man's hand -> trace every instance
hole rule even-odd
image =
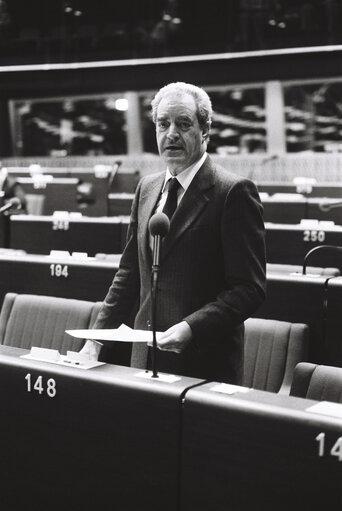
[[[179,323],[174,325],[164,332],[157,341],[157,345],[158,349],[165,351],[169,351],[177,353],[183,352],[190,342],[192,336],[192,332],[190,326],[185,320]],[[152,346],[152,341],[147,345]]]
[[[90,361],[91,360],[97,361],[101,349],[103,345],[99,342],[94,340],[87,339],[83,347],[80,351],[79,353],[83,356],[87,357]]]

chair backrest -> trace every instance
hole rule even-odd
[[[308,363],[298,363],[294,372],[293,381],[291,386],[290,395],[310,399],[321,401],[330,401],[340,403],[342,403],[342,368],[338,367],[319,365]]]
[[[243,385],[255,389],[288,394],[290,390],[294,369],[297,363],[306,360],[308,349],[309,330],[308,325],[274,320],[255,318],[250,318],[245,321],[245,337],[244,360]]]
[[[0,344],[28,349],[34,346],[56,349],[65,355],[67,350],[78,351],[83,345],[84,341],[72,337],[64,332],[69,329],[88,329],[94,321],[99,305],[89,301],[38,295],[31,295],[11,293],[6,293],[0,315]]]

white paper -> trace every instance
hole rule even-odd
[[[210,388],[211,391],[228,394],[234,394],[238,392],[245,393],[250,391],[250,389],[249,388],[236,385],[235,385],[223,383],[213,386],[215,387]]]
[[[71,330],[66,330],[66,333],[74,337],[84,339],[89,339],[109,341],[132,342],[152,342],[153,335],[152,331],[144,330],[136,330],[132,329],[126,325],[122,324],[119,328],[115,329],[93,329]],[[156,332],[156,336],[157,340],[161,336],[161,332]]]
[[[335,417],[340,418],[342,418],[342,404],[325,401],[322,401],[318,403],[307,408],[306,411],[309,412],[326,415]]]

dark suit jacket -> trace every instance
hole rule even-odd
[[[243,323],[256,309],[264,299],[265,279],[265,259],[264,228],[260,201],[255,185],[250,181],[214,165],[211,159],[207,157],[182,199],[170,223],[170,230],[163,242],[158,285],[157,330],[163,331],[184,319],[190,325],[193,335],[193,341],[182,354],[169,353],[158,351],[158,367],[160,371],[202,378],[239,383],[243,360]],[[151,310],[150,286],[152,258],[149,242],[148,224],[160,195],[165,173],[143,177],[138,186],[132,209],[127,245],[122,256],[120,267],[108,292],[94,328],[114,328],[123,323],[127,323],[136,303],[138,312],[135,316],[134,326],[138,329],[149,329]],[[146,350],[136,343],[133,347],[132,367],[146,367]]]

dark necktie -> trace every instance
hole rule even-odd
[[[171,178],[168,182],[168,193],[166,202],[163,209],[163,213],[164,213],[169,217],[170,221],[177,207],[177,193],[180,186],[181,186],[177,178]]]

